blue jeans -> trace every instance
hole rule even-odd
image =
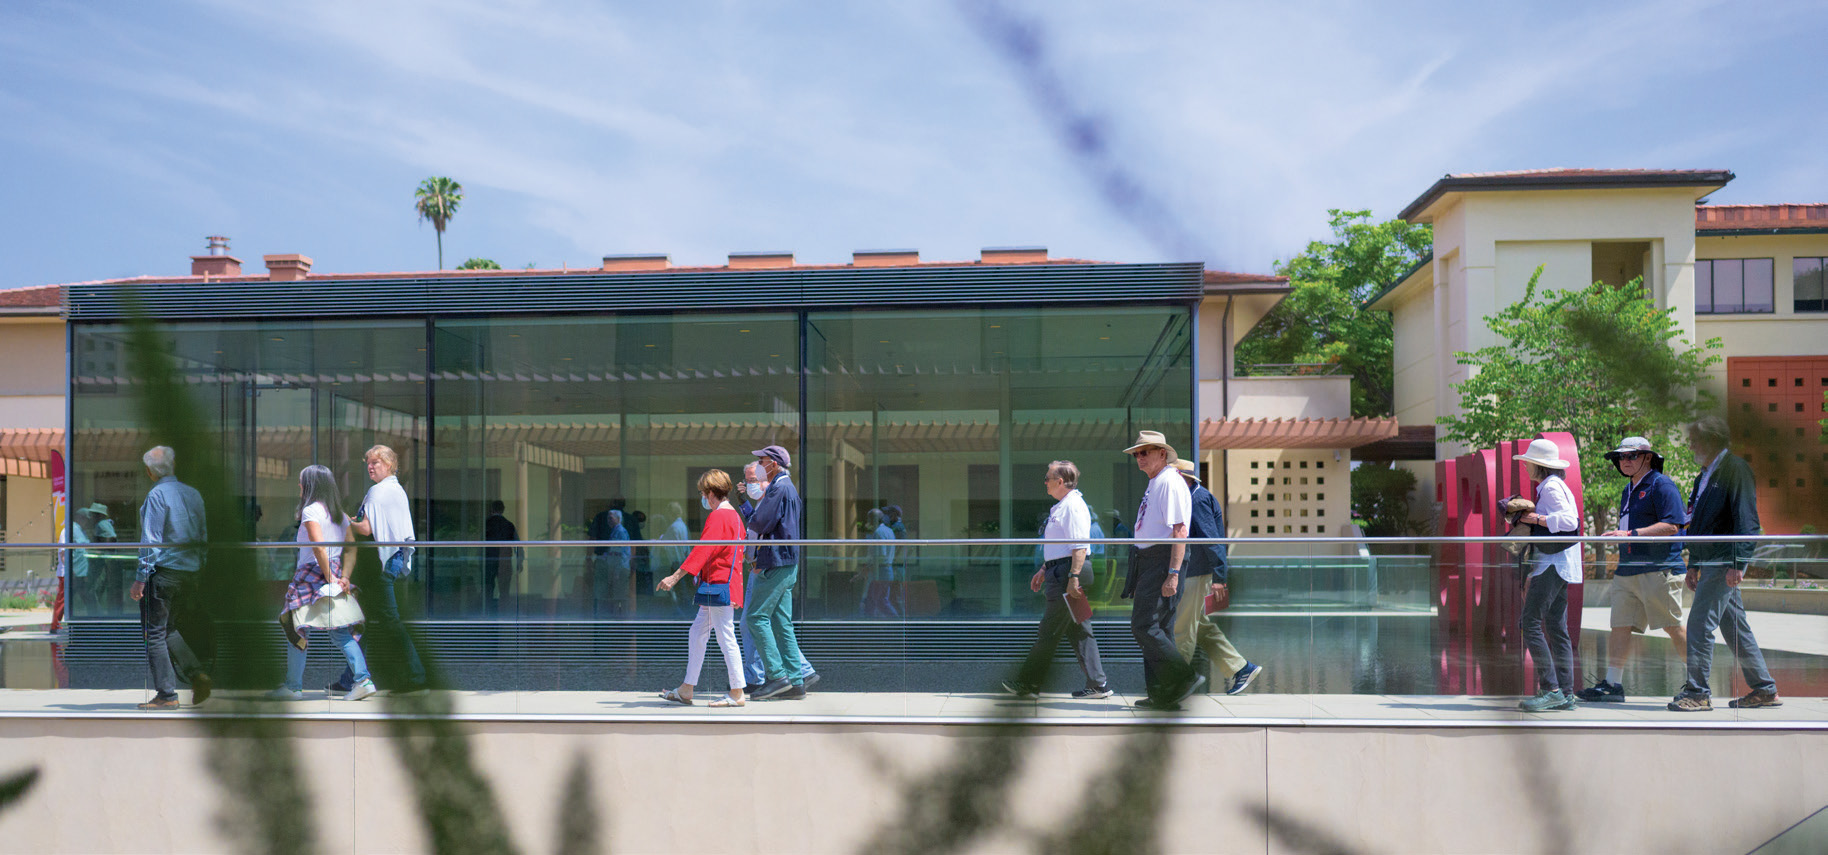
[[[1737,587],[1728,587],[1725,578],[1728,566],[1723,564],[1705,564],[1700,566],[1695,594],[1688,620],[1687,678],[1684,692],[1704,696],[1711,695],[1710,682],[1715,628],[1740,664],[1750,689],[1774,692],[1776,688],[1746,617],[1741,595]]]
[[[352,687],[370,678],[364,655],[351,626],[324,630],[341,650],[346,661],[344,684]],[[287,669],[284,688],[294,691],[303,691],[303,676],[307,660],[307,652],[287,643]],[[300,635],[308,637],[309,628],[300,628]]]
[[[404,555],[397,551],[386,561],[382,577],[359,592],[368,595],[361,598],[371,632],[379,642],[397,644],[407,669],[405,687],[423,686],[428,678],[412,639],[401,621],[395,589],[396,582],[410,572]],[[347,666],[337,681],[339,685],[352,687],[356,678],[352,668]]]
[[[803,675],[809,667],[799,649],[792,621],[792,589],[797,577],[797,565],[785,565],[757,572],[752,576],[753,587],[745,593],[745,621],[755,642],[768,679],[791,679],[797,686],[804,683]]]

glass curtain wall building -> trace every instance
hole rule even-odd
[[[762,445],[787,447],[806,506],[806,537],[859,540],[858,548],[810,550],[802,566],[796,613],[807,620],[1031,617],[1042,604],[1026,590],[1034,563],[996,550],[906,548],[883,560],[864,543],[877,531],[871,510],[897,509],[902,538],[1034,536],[1050,502],[1041,483],[1049,460],[1073,459],[1106,532],[1135,509],[1144,481],[1121,451],[1138,429],[1160,429],[1187,455],[1194,451],[1193,313],[1201,292],[1201,266],[1043,263],[542,274],[451,273],[419,277],[314,277],[296,282],[133,282],[71,287],[71,504],[137,508],[148,486],[139,457],[157,439],[143,422],[125,352],[130,299],[154,308],[156,327],[180,371],[246,507],[251,541],[292,540],[299,469],[317,462],[335,471],[352,511],[366,486],[362,452],[380,443],[397,450],[421,540],[484,540],[495,501],[524,541],[610,538],[612,509],[631,540],[678,541],[697,537],[704,516],[693,484],[708,467],[739,473]],[[423,549],[410,594],[423,620],[610,621],[689,617],[690,602],[653,594],[653,577],[670,572],[687,547],[660,544],[628,554],[627,574],[594,574],[592,550],[520,549],[504,593],[483,550]],[[75,618],[130,617],[131,560],[90,575]],[[901,601],[892,610],[871,608],[871,563],[890,564]],[[275,583],[289,577],[293,553],[272,549],[265,571]],[[131,512],[116,519],[123,543],[139,537]]]

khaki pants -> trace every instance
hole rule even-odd
[[[1174,637],[1176,646],[1183,659],[1191,662],[1196,648],[1204,651],[1217,670],[1212,676],[1213,684],[1220,688],[1248,664],[1246,659],[1239,653],[1216,623],[1204,613],[1204,603],[1212,575],[1184,578],[1174,623]]]

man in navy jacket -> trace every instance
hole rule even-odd
[[[1704,711],[1712,708],[1710,682],[1714,632],[1717,627],[1741,667],[1750,692],[1728,704],[1735,709],[1781,706],[1776,687],[1747,621],[1738,587],[1751,560],[1753,545],[1750,541],[1722,542],[1690,542],[1686,584],[1696,592],[1688,623],[1687,680],[1683,690],[1667,707],[1674,712]],[[1707,416],[1688,428],[1689,447],[1704,469],[1692,490],[1688,534],[1698,536],[1721,535],[1758,535],[1761,531],[1756,504],[1755,477],[1748,463],[1728,450],[1729,432],[1724,419]]]

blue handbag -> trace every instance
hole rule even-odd
[[[693,602],[697,605],[719,607],[732,605],[730,582],[713,583],[700,581],[695,590]],[[741,572],[740,563],[743,551],[741,547],[734,547],[730,578],[735,578],[735,574]]]

